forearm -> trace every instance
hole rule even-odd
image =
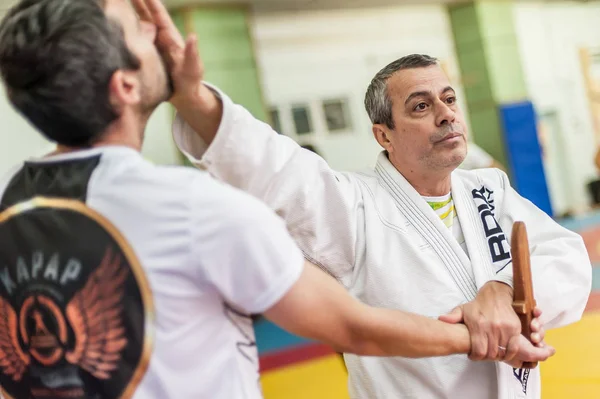
[[[297,335],[321,341],[333,347],[341,352],[354,353],[365,356],[396,356],[416,358],[468,353],[470,349],[470,336],[466,326],[449,324],[430,318],[397,310],[375,308],[365,305],[349,295],[340,284],[308,262],[305,269],[297,282],[276,305],[264,312],[265,316],[283,328]]]
[[[258,120],[244,108],[234,103],[223,93],[203,85],[200,94],[193,99],[188,98],[181,104],[173,100],[178,112],[174,124],[173,131],[175,142],[194,165],[206,170],[216,178],[253,195],[268,203],[273,208],[267,197],[269,186],[279,188],[280,182],[300,188],[304,187],[303,173],[311,177],[310,169],[315,166],[319,167],[320,163],[306,157],[297,144],[287,137],[279,135],[266,124]]]
[[[397,356],[415,358],[445,356],[455,354],[468,354],[471,346],[469,333],[465,325],[459,324],[449,324],[422,316],[394,310],[371,308],[367,306],[351,328],[354,336],[349,351],[363,356]]]
[[[193,104],[179,107],[181,111],[174,122],[173,131],[175,142],[182,151],[194,165],[210,173],[213,177],[248,193],[265,203],[286,221],[288,229],[305,254],[316,262],[324,264],[338,278],[342,279],[354,262],[358,214],[361,210],[362,195],[358,184],[351,176],[335,173],[320,156],[302,148],[289,137],[277,134],[270,126],[256,119],[244,108],[233,103],[229,97],[216,89],[222,102],[222,114],[216,135],[194,131],[197,130],[214,132],[215,127],[207,128],[204,120],[195,113]],[[213,125],[218,118],[213,118]]]

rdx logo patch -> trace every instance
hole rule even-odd
[[[480,190],[474,189],[472,195],[483,225],[485,235],[494,269],[496,274],[505,268],[511,261],[510,248],[507,239],[495,217],[493,212],[495,209],[493,197],[493,192],[483,185]]]

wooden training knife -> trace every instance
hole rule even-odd
[[[515,222],[512,229],[511,246],[511,250],[513,269],[513,284],[514,288],[513,301],[513,308],[517,314],[520,320],[522,328],[522,333],[526,338],[530,340],[531,334],[531,324],[533,317],[533,313],[536,303],[534,297],[531,272],[529,247],[526,228],[524,222]],[[536,368],[537,362],[524,362],[522,368]]]

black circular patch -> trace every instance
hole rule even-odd
[[[148,327],[152,313],[151,293],[141,267],[131,248],[114,226],[99,214],[77,201],[57,199],[36,199],[15,206],[0,214],[0,331],[0,385],[7,398],[86,398],[111,399],[131,397],[147,368],[151,349],[151,335]]]

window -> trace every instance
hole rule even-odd
[[[331,100],[323,101],[323,110],[328,130],[332,132],[346,131],[351,129],[351,124],[348,109],[348,105],[346,99],[335,99]]]
[[[308,134],[312,132],[312,125],[310,111],[307,105],[297,105],[292,107],[292,114],[296,132],[299,136],[300,135]]]
[[[275,107],[272,107],[269,111],[271,128],[272,127],[277,133],[283,134],[281,127],[280,116],[279,109]]]

